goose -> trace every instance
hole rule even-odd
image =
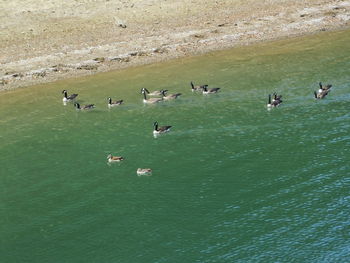
[[[314,95],[316,99],[322,99],[328,95],[328,94],[331,90],[332,85],[330,84],[325,85],[327,86],[323,86],[321,82],[319,82],[319,88],[318,92],[314,91]]]
[[[268,100],[267,107],[269,108],[276,107],[280,105],[282,101],[278,99],[271,100],[271,94],[268,95]]]
[[[139,176],[146,175],[150,176],[148,175],[152,175],[152,169],[148,168],[138,168],[137,171],[137,175]]]
[[[161,95],[169,90],[165,90],[161,89],[163,90],[159,90],[148,93],[149,96],[163,96]]]
[[[152,104],[157,103],[163,100],[162,98],[151,98],[147,99],[146,93],[150,93],[149,92],[146,88],[142,88],[141,90],[141,94],[142,93],[144,97],[143,102],[148,104]]]
[[[108,162],[110,163],[115,162],[119,162],[124,160],[124,157],[118,156],[112,156],[112,154],[109,154],[107,157]]]
[[[204,86],[203,89],[203,94],[212,94],[216,93],[221,89],[219,88],[212,88],[208,89],[207,86]]]
[[[123,100],[114,101],[113,102],[111,97],[110,96],[108,99],[108,107],[112,107],[121,105],[123,102]]]
[[[190,85],[191,83],[191,88],[192,92],[197,91],[201,91],[205,88],[203,87],[208,87],[208,85],[200,85],[194,86],[193,82],[191,80]]]
[[[314,95],[315,99],[322,99],[326,97],[330,91],[329,89],[327,90],[323,90],[320,92],[318,92],[314,91]]]
[[[279,104],[283,102],[281,98],[282,98],[282,95],[277,95],[277,93],[273,93],[274,97],[272,100],[272,102],[278,101]]]
[[[63,90],[62,93],[64,94],[63,101],[64,102],[72,101],[79,95],[77,94],[72,94],[68,96],[67,90]]]
[[[155,123],[154,121],[154,127],[153,134],[156,135],[168,132],[171,130],[169,129],[173,126],[163,126],[159,127],[158,124],[157,120]]]
[[[95,108],[94,104],[90,104],[84,105],[81,107],[79,103],[74,103],[74,107],[75,106],[77,110],[89,110]]]
[[[167,95],[165,94],[166,92],[167,91],[163,91],[162,94],[163,98],[162,96],[163,100],[170,100],[177,99],[181,94],[182,93],[171,94]]]
[[[328,90],[333,86],[330,84],[326,84],[328,85],[323,86],[321,82],[319,82],[319,88],[320,86],[319,91],[319,92],[323,90]]]

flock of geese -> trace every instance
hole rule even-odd
[[[163,89],[150,92],[147,88],[142,88],[141,93],[143,96],[143,103],[148,104],[153,104],[158,103],[162,101],[167,101],[176,99],[182,94],[180,93],[168,94],[168,90]],[[75,100],[79,94],[70,94],[69,96],[67,90],[63,90],[63,102],[65,106],[69,102],[74,102],[75,109],[84,111],[96,108],[94,104],[81,105],[77,102]],[[208,85],[199,85],[195,86],[192,81],[190,83],[192,92],[200,92],[203,94],[214,94],[219,92],[220,88],[208,88]],[[314,95],[315,99],[322,99],[326,97],[331,90],[332,84],[323,85],[320,81],[318,91],[314,91]],[[274,108],[280,106],[282,102],[282,95],[278,95],[277,93],[273,93],[268,95],[268,99],[267,106],[268,109]],[[154,138],[161,134],[169,132],[172,126],[159,126],[157,121],[153,125],[154,127],[153,132]],[[110,153],[107,157],[108,163],[122,162],[125,158],[121,156],[114,156]],[[110,108],[117,106],[123,105],[123,100],[119,100],[113,101],[111,97],[108,97],[107,102],[107,106]],[[152,175],[152,169],[148,168],[138,168],[136,172],[138,176],[145,175]]]

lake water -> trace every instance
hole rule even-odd
[[[350,262],[350,31],[341,31],[250,46],[152,65],[0,93],[0,262],[293,262]],[[151,91],[163,88],[183,95],[176,101],[165,102],[155,105],[143,105],[140,90],[144,87]],[[77,112],[71,103],[62,105],[62,89],[79,94],[78,101],[82,104],[94,103],[97,108],[90,112]],[[222,88],[220,94],[206,95],[191,92],[189,82]],[[316,101],[312,95],[320,82],[333,84],[333,89],[325,99]],[[282,105],[269,111],[266,107],[268,93],[274,92],[284,95]],[[173,126],[168,134],[155,138],[152,133],[154,121]],[[125,105],[110,110],[106,107],[109,95],[114,99],[124,99]],[[106,157],[109,153],[124,156],[125,160],[118,164],[107,165]],[[136,168],[153,168],[152,176],[136,176]]]

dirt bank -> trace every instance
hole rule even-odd
[[[58,5],[55,0],[0,0],[0,90],[11,89],[60,79],[161,61],[176,57],[190,55],[268,40],[307,34],[350,26],[350,0],[307,0],[303,1],[281,0],[260,1],[244,0],[214,0],[210,1],[200,0],[125,0],[118,1],[106,0],[61,0]]]

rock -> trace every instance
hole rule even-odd
[[[32,75],[32,77],[37,78],[41,77],[45,77],[46,75],[46,71],[41,71],[39,72],[34,72]]]
[[[82,69],[87,70],[97,70],[98,68],[98,66],[96,65],[92,65],[86,64],[84,65],[78,66],[77,69],[82,70]]]
[[[129,62],[130,60],[130,58],[128,57],[121,57],[123,58],[119,57],[113,57],[108,60],[112,61],[125,62]]]
[[[101,63],[105,62],[105,58],[103,57],[98,57],[94,59],[93,60],[99,63]]]
[[[160,48],[156,48],[152,51],[155,53],[160,53],[161,54],[166,52],[167,50],[167,49],[163,47],[158,47]]]

